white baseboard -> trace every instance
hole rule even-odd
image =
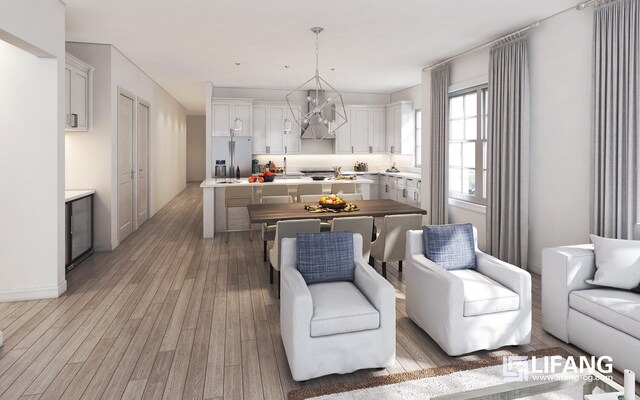
[[[57,298],[67,290],[67,283],[66,280],[55,286],[27,288],[12,290],[0,290],[0,302],[9,302],[22,301],[46,299]]]

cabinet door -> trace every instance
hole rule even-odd
[[[251,104],[233,104],[233,117],[230,122],[232,125],[237,117],[242,121],[243,125],[243,130],[236,132],[236,135],[247,136],[251,135],[252,122],[251,121]]]
[[[352,153],[357,154],[369,154],[370,118],[370,110],[355,109],[350,113],[353,120],[351,134],[351,139]]]
[[[212,135],[217,136],[229,136],[231,127],[231,105],[222,103],[216,104],[215,103],[211,105],[213,110],[212,115],[213,119],[212,124],[212,128],[213,130]]]
[[[353,121],[352,118],[353,113],[348,109],[346,110],[347,122],[336,131],[336,137],[335,141],[336,151],[337,154],[352,154],[352,144],[351,139],[352,135],[351,133]]]
[[[88,196],[71,202],[71,259],[73,260],[92,248],[92,215],[91,208],[92,196]]]
[[[369,153],[385,153],[385,110],[371,110],[371,122],[369,142]]]
[[[252,142],[253,152],[255,154],[268,154],[267,143],[267,108],[263,106],[253,106],[252,130],[252,134],[253,138]]]
[[[285,134],[285,154],[296,154],[300,153],[301,144],[300,140],[300,129],[296,122],[296,117],[299,121],[301,117],[301,112],[299,108],[294,108],[295,119],[290,110],[287,106],[285,115],[291,122],[291,131]]]
[[[392,154],[401,154],[402,150],[402,136],[401,138],[402,130],[402,118],[401,111],[400,107],[398,107],[393,109],[393,145]]]
[[[84,73],[75,70],[71,70],[71,88],[70,92],[71,96],[70,102],[71,118],[71,128],[75,128],[79,130],[87,130],[88,126],[88,76]]]
[[[268,107],[268,145],[270,149],[270,154],[284,154],[284,134],[283,127],[285,111],[284,107],[276,106]]]
[[[66,66],[65,71],[65,127],[70,128],[72,123],[71,116],[71,80],[72,72],[70,68]]]
[[[394,128],[393,123],[394,107],[390,107],[392,108],[387,108],[386,112],[385,125],[386,126],[385,131],[385,152],[392,155],[395,138],[394,140]]]

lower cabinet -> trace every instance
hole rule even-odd
[[[71,269],[93,253],[93,195],[88,195],[65,203],[65,214],[66,218],[65,229],[65,266],[67,270]]]

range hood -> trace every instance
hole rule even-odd
[[[313,139],[313,135],[309,126],[311,125],[315,133],[315,137],[323,137],[326,139],[335,139],[335,132],[327,136],[328,128],[319,118],[311,118],[307,123],[302,126],[303,133],[301,136],[302,139]],[[318,99],[318,104],[324,104],[327,99],[326,91],[313,89],[308,91],[308,99],[313,99],[308,102],[309,111],[316,107],[312,100]],[[331,124],[335,123],[335,107],[326,107],[322,112],[322,119],[325,119],[331,122]]]

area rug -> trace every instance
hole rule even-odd
[[[432,397],[455,393],[492,386],[504,383],[503,372],[503,357],[495,357],[417,371],[384,376],[374,377],[359,381],[322,387],[297,389],[289,392],[288,400],[363,400],[367,399],[412,400],[424,400]],[[562,392],[531,397],[527,399],[551,399],[555,400],[582,399],[582,390],[574,388]],[[555,347],[547,349],[515,354],[516,355],[541,358],[545,356],[560,356],[566,358],[570,353],[561,348]]]

